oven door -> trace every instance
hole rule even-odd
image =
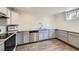
[[[7,40],[5,42],[5,51],[13,51],[16,45],[16,35],[13,36]]]

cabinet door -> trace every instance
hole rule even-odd
[[[68,37],[63,36],[59,35],[59,39],[65,42],[68,42]]]
[[[39,40],[44,40],[44,32],[43,31],[39,31]]]
[[[51,38],[55,38],[55,30],[53,29],[51,30],[50,28],[49,31],[48,37]]]
[[[7,13],[7,17],[10,17],[7,19],[7,23],[8,25],[11,24],[11,10],[8,9]]]
[[[62,40],[63,41],[68,42],[68,35],[66,31],[58,30],[56,33],[58,39]]]
[[[4,43],[3,43],[1,44],[0,45],[0,51],[4,51]]]
[[[24,32],[20,32],[16,33],[16,43],[17,45],[22,44],[23,44],[23,38],[24,40],[23,33]]]
[[[44,39],[48,39],[48,30],[44,30],[43,33]]]
[[[0,7],[0,12],[1,12],[7,15],[7,8],[5,7]]]
[[[58,30],[55,30],[55,37],[58,38],[59,37],[58,34]]]
[[[24,32],[24,43],[28,43],[29,41],[29,32]]]
[[[77,34],[77,35],[73,33],[69,33],[69,42],[70,44],[79,48],[79,34]]]

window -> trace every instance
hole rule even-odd
[[[65,19],[68,20],[74,20],[79,19],[79,9],[75,9],[67,12],[65,12]]]

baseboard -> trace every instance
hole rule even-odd
[[[51,39],[46,39],[33,42],[30,42],[17,45],[18,46],[26,45],[29,44],[36,43],[49,40],[55,39],[57,38],[49,38]]]

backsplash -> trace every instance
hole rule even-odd
[[[0,26],[8,25],[7,24],[7,19],[1,19],[0,17]]]

